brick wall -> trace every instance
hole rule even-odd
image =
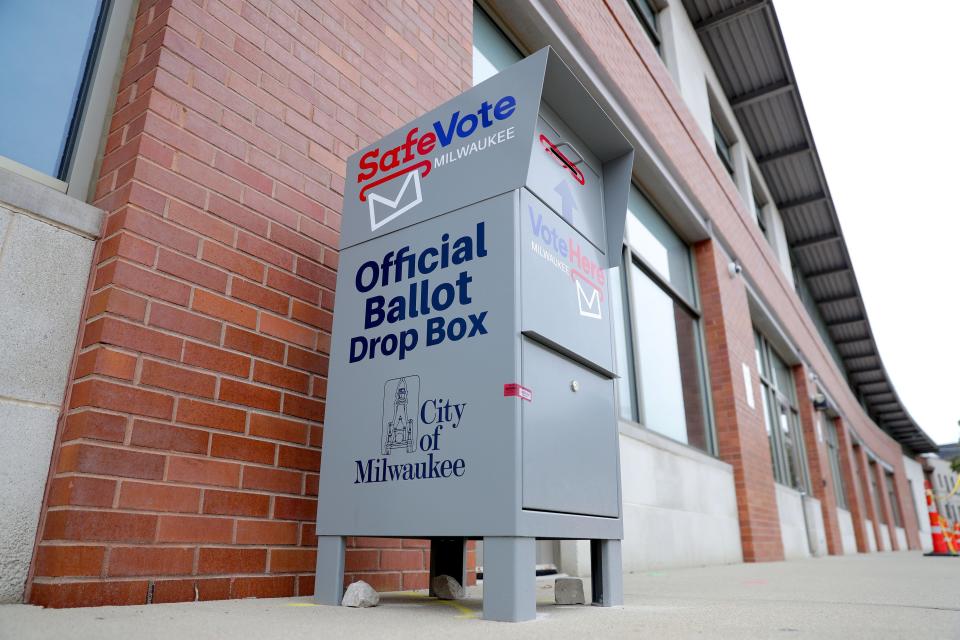
[[[314,527],[345,160],[350,153],[471,85],[471,4],[467,0],[419,5],[301,0],[141,0],[120,83],[94,202],[109,214],[96,253],[63,414],[58,431],[28,595],[30,602],[51,606],[117,604],[311,593],[315,557]],[[424,587],[428,558],[423,542],[353,539],[347,557],[348,570],[383,588]]]

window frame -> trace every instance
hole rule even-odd
[[[900,506],[896,498],[896,490],[894,485],[895,479],[893,474],[884,469],[884,474],[886,489],[891,508],[891,513],[893,520],[893,527],[904,528],[904,523],[902,515],[900,510]]]
[[[770,354],[775,354],[783,363],[787,372],[792,372],[793,368],[776,350],[760,330],[754,327],[755,354],[759,357],[757,365],[762,397],[761,408],[765,413],[764,418],[768,433],[774,477],[775,481],[782,485],[810,495],[810,477],[802,424],[800,417],[795,383],[792,379],[784,382],[792,385],[792,392],[789,396],[778,385]],[[796,454],[794,461],[798,468],[800,478],[794,478],[791,468],[789,455],[783,436],[780,418],[785,409],[791,441]]]
[[[628,4],[632,9],[643,29],[647,34],[658,54],[662,57],[662,47],[663,41],[660,31],[660,22],[658,14],[662,10],[657,5],[649,0],[628,0]],[[645,6],[648,11],[644,11],[641,7],[641,5]]]
[[[625,240],[622,249],[621,262],[623,269],[622,275],[625,317],[630,343],[628,351],[630,355],[633,378],[632,401],[637,418],[624,416],[620,411],[619,388],[617,395],[617,416],[622,420],[677,443],[713,457],[717,456],[717,445],[705,348],[705,338],[701,311],[699,307],[699,287],[692,250],[688,253],[692,281],[691,294],[694,300],[689,300],[682,294],[652,265],[632,246]],[[706,449],[677,440],[646,425],[644,421],[642,379],[636,327],[633,320],[632,293],[634,289],[633,270],[634,265],[656,286],[693,318],[696,329],[698,376],[701,388],[701,399],[704,424]],[[689,246],[660,212],[652,199],[637,185],[633,184],[654,210],[689,250]]]
[[[109,122],[113,109],[130,33],[135,19],[137,0],[104,0],[90,42],[90,50],[77,96],[77,104],[68,126],[68,133],[57,176],[52,176],[0,154],[0,167],[85,202],[92,193],[97,170],[101,162]]]
[[[837,506],[849,511],[849,502],[847,497],[846,486],[842,473],[839,438],[834,422],[830,419],[826,419],[823,429],[825,432],[825,440],[827,447],[830,467],[832,476],[834,480],[834,489]],[[824,416],[823,412],[818,412],[818,420],[824,421]]]
[[[717,121],[716,116],[711,115],[711,120],[713,129],[715,149],[719,158],[731,177],[735,176],[735,170],[733,148],[734,143],[729,141],[727,135]]]

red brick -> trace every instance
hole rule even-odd
[[[249,433],[253,435],[276,440],[282,440],[299,444],[307,444],[308,426],[304,423],[257,413],[251,413]]]
[[[194,292],[192,308],[199,312],[250,328],[256,328],[257,311],[249,306],[235,302],[212,293],[199,289]]]
[[[317,502],[315,499],[297,498],[278,496],[274,499],[274,510],[273,517],[277,519],[298,520],[311,521],[316,519]]]
[[[265,387],[253,385],[228,379],[222,379],[220,384],[219,397],[221,401],[230,402],[272,411],[279,411],[281,396],[280,392]]]
[[[208,547],[201,547],[199,553],[198,573],[203,574],[215,574],[264,573],[266,568],[267,554],[267,549]]]
[[[86,380],[75,384],[71,392],[70,408],[76,408],[88,406],[117,411],[126,411],[157,418],[168,419],[172,417],[173,403],[173,398],[166,395],[113,384],[100,380]]]
[[[270,552],[270,573],[311,573],[315,571],[316,567],[316,555],[317,553],[315,549],[272,549]]]
[[[299,257],[297,257],[296,272],[297,275],[308,279],[322,287],[332,290],[336,288],[336,271],[327,267]]]
[[[212,242],[204,241],[202,255],[203,260],[214,264],[233,273],[237,273],[255,281],[263,281],[265,267],[260,263],[237,252]]]
[[[259,236],[264,236],[268,233],[269,223],[265,218],[241,205],[215,194],[211,194],[207,208],[209,212],[233,224],[241,227]]]
[[[323,430],[324,432],[323,426],[311,425],[310,430],[309,446],[314,447],[322,447],[323,437]]]
[[[381,552],[380,559],[380,568],[386,570],[396,570],[405,571],[420,570],[424,569],[424,555],[422,551],[418,550],[402,550],[386,549]]]
[[[149,325],[154,326],[190,336],[213,343],[219,343],[222,327],[222,323],[173,307],[155,302],[151,304]]]
[[[308,305],[303,303],[298,300],[293,300],[291,314],[292,318],[311,325],[328,332],[332,332],[333,315],[328,311],[319,308],[313,305]]]
[[[282,467],[293,468],[316,472],[320,470],[321,456],[319,451],[312,449],[307,449],[280,445],[278,463]]]
[[[284,347],[283,343],[259,335],[254,333],[228,326],[225,331],[223,346],[229,348],[256,356],[279,362],[283,360]]]
[[[306,301],[312,304],[319,304],[320,298],[320,290],[317,286],[302,279],[273,268],[269,268],[267,276],[267,286],[274,288]]]
[[[88,324],[84,330],[82,346],[86,347],[96,343],[110,344],[168,359],[178,359],[182,348],[182,339],[140,326],[125,322],[109,317],[103,317]]]
[[[244,466],[242,488],[249,489],[255,489],[274,492],[293,494],[300,494],[302,485],[302,473],[277,469],[268,469],[260,467]]]
[[[245,378],[249,375],[251,358],[214,347],[191,342],[187,342],[184,347],[183,356],[183,363]]]
[[[159,479],[163,478],[164,456],[116,448],[101,447],[90,444],[81,443],[65,446],[61,450],[57,469],[58,473],[75,472],[103,475],[149,479]]]
[[[126,432],[127,417],[88,410],[84,410],[67,416],[62,437],[63,442],[84,438],[115,442],[122,442]]]
[[[294,595],[295,583],[294,576],[278,576],[276,577],[243,577],[234,579],[231,591],[231,598],[247,598],[251,597],[262,598],[269,598],[288,597]]]
[[[145,318],[147,303],[146,299],[121,290],[114,287],[107,287],[90,297],[87,312],[87,319],[107,312],[135,320],[141,321]]]
[[[319,474],[306,473],[305,478],[304,495],[311,496],[317,496],[319,487]]]
[[[105,547],[99,546],[82,546],[78,545],[62,546],[41,545],[36,551],[35,572],[37,576],[52,577],[73,577],[96,576],[100,575],[105,553]]]
[[[313,348],[316,344],[317,334],[315,330],[309,328],[269,314],[261,314],[260,323],[260,331],[269,335],[309,348]]]
[[[346,549],[344,568],[345,572],[350,572],[370,570],[376,570],[380,568],[379,560],[380,554],[380,550]]]
[[[108,606],[144,604],[146,601],[148,585],[147,581],[100,581],[96,582],[50,583],[34,582],[30,594],[30,604],[53,608],[62,608],[84,606]]]
[[[215,217],[196,208],[174,200],[170,202],[167,215],[169,219],[209,238],[228,244],[232,244],[236,232],[233,226],[216,219]]]
[[[424,590],[429,588],[430,575],[428,571],[406,571],[401,574],[401,589],[405,591],[412,590]]]
[[[158,270],[223,293],[226,293],[227,274],[220,270],[208,266],[198,261],[161,248],[159,254],[157,265]]]
[[[362,580],[366,582],[377,591],[382,593],[399,591],[401,587],[400,572],[380,572],[378,573],[354,573],[345,575],[345,582],[352,582],[358,580]]]
[[[301,372],[275,365],[270,364],[262,361],[257,361],[254,366],[253,379],[258,382],[305,393],[308,391],[309,376]]]
[[[286,414],[318,422],[324,422],[325,407],[325,403],[321,401],[296,396],[289,393],[284,393],[283,408],[283,413]]]
[[[276,445],[251,438],[213,434],[212,438],[211,457],[234,459],[271,465],[274,463]]]
[[[75,372],[75,378],[81,378],[88,375],[97,374],[129,381],[133,379],[136,367],[136,357],[131,355],[103,348],[94,348],[78,356]]]
[[[208,432],[138,419],[134,421],[130,443],[132,445],[157,449],[190,453],[207,453],[210,435]]]
[[[294,255],[290,252],[260,238],[242,231],[239,231],[237,239],[237,248],[242,251],[257,258],[290,271],[294,268]]]
[[[204,495],[203,513],[217,515],[230,515],[254,517],[268,517],[270,497],[263,494],[230,491],[216,491],[207,489]]]
[[[200,495],[200,490],[195,488],[171,486],[170,485],[141,483],[127,481],[122,483],[120,491],[118,506],[123,509],[193,513],[199,513]]]
[[[240,465],[224,462],[200,458],[190,458],[171,456],[168,464],[167,479],[172,482],[183,482],[187,483],[235,487],[239,487]]]
[[[227,519],[196,516],[183,516],[161,515],[159,519],[157,531],[157,542],[173,542],[230,543],[232,539],[233,525],[233,520]]]
[[[85,542],[98,541],[119,541],[145,543],[153,540],[157,522],[157,516],[151,515],[96,511],[67,510],[47,512],[43,536],[44,540],[76,540]]]
[[[149,360],[144,360],[141,370],[140,382],[144,385],[157,387],[213,399],[216,385],[216,377],[187,369]]]
[[[296,226],[299,216],[296,211],[280,203],[276,199],[262,194],[254,190],[247,188],[243,194],[243,201],[245,205],[272,220],[291,227]]]
[[[239,278],[233,278],[231,285],[230,295],[235,298],[275,312],[281,314],[286,314],[289,306],[289,298],[269,289]]]
[[[322,245],[307,238],[297,232],[288,229],[280,225],[271,225],[269,238],[275,242],[292,251],[301,254],[318,262],[321,258],[323,250]]]
[[[190,574],[192,570],[194,552],[193,548],[148,547],[115,547],[111,549],[107,569],[107,576],[141,576]]]
[[[110,234],[115,230],[124,229],[145,237],[161,245],[192,255],[196,255],[199,242],[199,238],[195,235],[166,222],[161,218],[126,206],[121,212],[109,216],[107,229]],[[156,166],[157,171],[173,176],[169,172]],[[150,165],[150,163],[139,162],[140,165]],[[152,169],[147,171],[152,174]]]
[[[185,307],[189,299],[189,286],[173,279],[119,260],[115,260],[97,270],[93,288],[98,289],[111,284],[118,285],[131,290]]]
[[[415,539],[405,538],[400,540],[402,547],[407,548],[412,548],[429,549],[431,545],[430,540],[426,539]]]
[[[402,540],[398,538],[366,537],[359,536],[352,538],[355,548],[363,549],[400,548],[402,545]]]
[[[117,482],[113,480],[78,476],[57,477],[51,481],[48,502],[48,506],[84,506],[107,507],[112,506]]]
[[[183,398],[179,400],[177,411],[177,421],[182,423],[238,432],[245,431],[246,414],[244,410],[220,406],[220,405]]]
[[[312,351],[308,351],[293,347],[289,347],[286,364],[307,371],[323,375],[327,374],[329,361],[328,357]]]
[[[304,522],[300,524],[301,532],[299,545],[313,548],[317,547],[316,525],[312,522]]]
[[[237,520],[237,544],[276,545],[297,545],[297,536],[298,524],[294,522],[289,522],[258,520]]]
[[[191,578],[182,580],[156,580],[153,600],[153,604],[180,602],[193,602],[196,598],[200,601],[221,600],[230,598],[230,578],[200,579]]]

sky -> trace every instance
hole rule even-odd
[[[937,443],[955,442],[960,436],[960,340],[960,205],[956,194],[960,181],[960,39],[955,30],[960,21],[960,3],[949,0],[913,0],[908,3],[891,0],[775,0],[774,4],[801,95],[883,362],[901,399],[913,418]]]

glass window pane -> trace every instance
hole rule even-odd
[[[690,315],[656,284],[638,266],[632,265],[633,292],[631,309],[636,333],[636,353],[639,358],[641,401],[640,422],[648,428],[690,445],[706,450],[707,444],[705,427],[706,423],[700,366],[700,352],[696,319]]]
[[[631,187],[628,202],[628,209],[631,214],[627,216],[627,228],[626,235],[628,242],[647,263],[685,299],[690,305],[695,306],[692,266],[689,247],[673,230],[641,192],[636,187]]]
[[[891,506],[891,510],[895,526],[899,527],[903,526],[899,505],[896,499],[896,494],[894,486],[894,479],[892,474],[886,473],[885,476],[889,501]]]
[[[0,154],[48,175],[58,178],[70,126],[72,122],[101,4],[99,0],[5,0],[0,3],[0,67]]]
[[[473,13],[473,84],[476,85],[494,75],[501,70],[520,60],[522,57],[520,53],[486,14],[486,13],[474,4]]]
[[[618,399],[620,413],[624,418],[635,421],[639,421],[634,392],[635,388],[632,338],[628,329],[630,322],[629,310],[624,306],[625,292],[625,282],[621,275],[621,268],[617,267],[608,271],[611,300],[611,312],[613,316],[616,365],[616,373],[620,376],[617,381]]]

